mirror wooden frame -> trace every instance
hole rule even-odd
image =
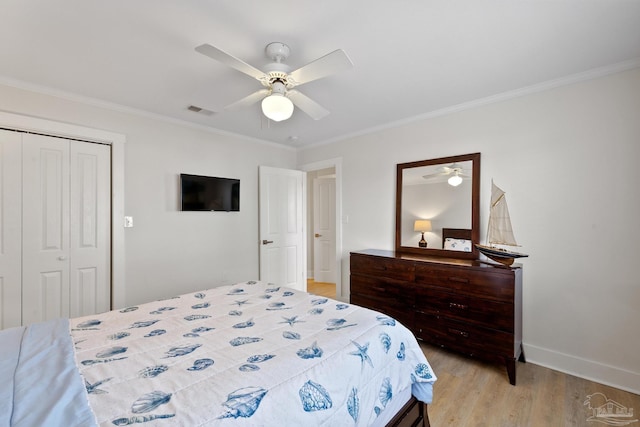
[[[396,193],[396,223],[395,250],[397,253],[444,257],[462,259],[478,259],[479,253],[474,244],[479,243],[479,237],[480,233],[479,226],[479,203],[480,181],[480,153],[467,154],[412,162],[397,164]],[[471,212],[471,228],[472,248],[472,252],[464,252],[441,249],[409,247],[402,246],[401,233],[403,174],[404,170],[411,168],[449,164],[459,162],[472,161],[472,189]]]

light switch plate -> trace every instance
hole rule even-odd
[[[125,216],[124,219],[124,226],[125,228],[129,228],[133,227],[133,217],[131,216]]]

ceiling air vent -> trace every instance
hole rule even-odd
[[[190,111],[201,114],[209,116],[213,114],[214,112],[210,110],[205,109],[197,106],[191,105],[187,108]]]

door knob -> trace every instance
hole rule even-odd
[[[59,255],[58,260],[62,261],[66,260],[67,257],[65,256],[60,256]]]
[[[321,234],[315,233],[315,237],[318,238],[322,236]]]
[[[267,240],[262,240],[262,244],[265,245],[273,243],[273,241]]]

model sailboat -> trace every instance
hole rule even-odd
[[[492,180],[492,185],[490,209],[487,239],[487,245],[475,245],[482,254],[495,261],[508,266],[512,264],[515,258],[527,257],[528,255],[496,247],[495,245],[518,246],[514,237],[505,195],[505,192],[495,185]]]

